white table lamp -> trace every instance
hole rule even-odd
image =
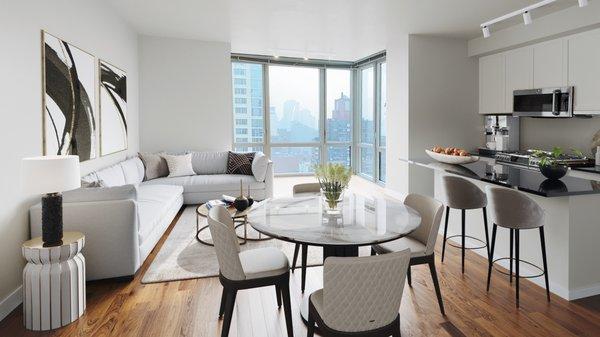
[[[60,245],[62,244],[63,229],[62,214],[62,197],[61,192],[81,187],[80,176],[79,157],[74,155],[60,156],[54,156],[43,156],[26,158],[22,159],[22,182],[24,191],[31,194],[45,194],[42,198],[42,239],[45,247]]]

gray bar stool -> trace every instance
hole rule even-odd
[[[509,279],[512,283],[512,279],[513,259],[515,262],[516,306],[519,307],[519,278],[530,278],[544,276],[545,278],[547,300],[550,301],[550,296],[547,266],[545,239],[543,226],[544,222],[544,211],[537,203],[522,193],[514,190],[498,187],[486,186],[486,192],[491,204],[493,226],[492,235],[492,241],[489,262],[487,285],[487,291],[489,291],[493,263],[500,260],[510,260],[510,268]],[[519,250],[520,244],[520,230],[535,229],[539,227],[543,265],[543,269],[527,261],[520,260]],[[498,226],[510,229],[510,257],[504,257],[493,260],[497,227]],[[521,276],[519,269],[520,261],[541,270],[541,274],[530,276]],[[513,248],[515,253],[515,258],[513,258]],[[514,248],[513,245],[513,235],[514,237]]]
[[[446,212],[442,255],[441,260],[444,261],[446,240],[456,237],[461,237],[461,247],[448,242],[448,245],[462,249],[462,273],[464,273],[465,265],[465,250],[480,249],[486,248],[489,260],[489,246],[487,218],[486,208],[487,204],[487,198],[485,193],[474,184],[465,179],[450,175],[442,177],[446,197]],[[465,216],[466,210],[475,209],[483,209],[483,215],[485,234],[485,242],[472,236],[466,235],[465,225]],[[447,232],[450,208],[461,210],[462,216],[461,234],[447,237]],[[481,246],[471,247],[466,247],[465,240],[467,237],[481,243]]]

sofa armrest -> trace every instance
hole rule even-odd
[[[82,252],[86,260],[86,270],[87,280],[91,280],[134,275],[140,265],[139,240],[138,232],[137,203],[133,200],[116,200],[112,201],[82,202],[63,203],[63,225],[64,231],[80,231],[86,236],[86,243]],[[30,228],[32,237],[41,236],[41,204],[30,207]]]
[[[265,182],[266,198],[272,198],[273,196],[273,192],[274,174],[273,163],[270,159],[267,166],[266,178],[265,176]]]

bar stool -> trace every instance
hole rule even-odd
[[[301,290],[303,293],[305,289],[306,277],[307,258],[308,250],[308,245],[304,244],[302,246],[299,244],[295,244],[294,255],[293,255],[291,271],[294,272],[296,268],[298,256],[300,248],[302,248],[301,264],[301,269],[302,273],[301,278]],[[303,183],[301,184],[297,184],[293,186],[293,197],[299,197],[316,196],[320,194],[320,183]]]
[[[444,261],[446,240],[456,237],[461,237],[461,247],[448,242],[448,245],[462,249],[462,273],[464,273],[465,263],[465,250],[481,249],[486,248],[489,260],[489,246],[487,218],[486,208],[487,204],[487,198],[485,193],[474,184],[465,179],[448,175],[441,178],[442,180],[446,196],[446,212],[442,255],[441,260]],[[465,218],[466,210],[471,209],[479,209],[480,207],[483,211],[483,215],[485,234],[486,238],[485,242],[477,238],[465,234]],[[447,233],[450,208],[461,210],[462,216],[461,234],[447,237]],[[481,246],[471,247],[466,247],[465,240],[467,237],[481,243]]]
[[[493,225],[492,234],[492,241],[489,262],[487,284],[487,291],[489,291],[493,263],[500,260],[510,260],[510,268],[509,279],[512,284],[512,278],[513,260],[517,263],[515,265],[516,273],[515,277],[516,295],[516,307],[519,307],[519,278],[530,278],[539,277],[543,275],[545,279],[547,300],[550,301],[550,296],[547,266],[545,239],[543,226],[544,220],[544,211],[537,203],[522,193],[514,190],[498,187],[486,186],[486,192],[491,204]],[[520,260],[520,230],[535,229],[539,227],[543,265],[543,269],[525,260]],[[510,229],[510,257],[504,257],[493,260],[497,227],[498,226]],[[530,276],[521,276],[519,268],[520,261],[534,267],[541,271],[541,274]],[[505,275],[507,273],[497,270]],[[514,249],[515,257],[513,258],[513,250]],[[514,248],[513,245],[513,235],[514,237]]]

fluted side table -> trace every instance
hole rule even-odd
[[[24,323],[26,328],[32,330],[46,330],[55,329],[66,325],[76,320],[84,313],[86,306],[85,260],[81,252],[85,242],[85,236],[79,232],[64,232],[63,237],[63,242],[62,246],[44,247],[41,237],[35,238],[24,243],[22,247],[22,253],[27,261],[23,274],[23,299]]]

